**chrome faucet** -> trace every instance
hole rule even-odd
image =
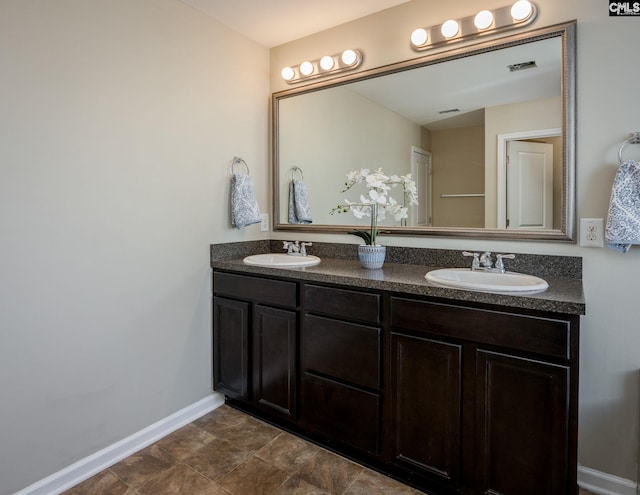
[[[473,257],[473,260],[471,270],[483,270],[488,272],[505,273],[505,269],[503,259],[514,259],[516,254],[496,254],[496,258],[495,267],[494,267],[491,255],[492,253],[488,251],[484,252],[481,256],[479,253],[463,251],[463,256]]]
[[[306,247],[313,244],[310,242],[304,242],[300,243],[297,239],[296,241],[283,241],[283,249],[286,249],[288,255],[297,256],[307,256]]]
[[[492,252],[486,251],[480,257],[480,264],[484,267],[485,271],[491,271],[491,270],[493,266],[493,262],[491,256]]]
[[[299,241],[295,240],[297,241],[284,241],[283,244],[283,249],[287,249],[287,254],[292,255],[300,255],[300,250]]]

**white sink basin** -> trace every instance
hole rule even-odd
[[[541,291],[548,288],[548,283],[544,280],[538,277],[531,275],[512,272],[501,273],[480,271],[473,271],[467,268],[449,268],[430,271],[424,276],[428,281],[443,286],[471,290],[497,292],[508,292]]]
[[[312,255],[300,256],[289,255],[285,253],[265,253],[248,256],[244,258],[243,262],[249,265],[271,267],[284,267],[288,268],[301,267],[307,267],[316,265],[320,263],[320,258]]]

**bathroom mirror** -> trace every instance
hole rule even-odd
[[[409,217],[400,223],[387,221],[380,226],[392,235],[427,235],[531,240],[575,240],[575,153],[575,21],[488,41],[460,46],[404,62],[277,92],[272,95],[272,146],[274,229],[303,232],[347,232],[366,224],[349,213],[330,215],[331,209],[346,198],[356,202],[361,191],[342,192],[347,172],[361,168],[382,169],[389,174],[412,174],[417,186],[420,205],[409,208]],[[289,223],[289,187],[293,176],[304,180],[313,223]]]

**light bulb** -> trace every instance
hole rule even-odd
[[[343,52],[341,56],[341,60],[345,65],[350,66],[354,65],[357,61],[358,57],[357,53],[353,50],[349,49]]]
[[[448,20],[443,23],[441,27],[441,31],[442,35],[446,38],[451,38],[455,36],[458,32],[459,28],[458,22],[454,20]]]
[[[311,75],[314,71],[314,67],[312,63],[308,61],[305,61],[300,64],[299,68],[300,72],[302,75],[307,76]]]
[[[422,28],[418,28],[413,31],[411,35],[411,41],[414,46],[421,46],[425,44],[428,40],[428,34],[426,30]]]
[[[483,30],[489,28],[493,22],[493,15],[490,11],[486,10],[482,10],[476,14],[474,20],[474,24],[478,30]]]
[[[295,74],[294,70],[290,67],[286,67],[282,69],[281,74],[282,78],[287,81],[289,81],[293,79],[295,75]]]
[[[526,19],[531,15],[533,8],[531,3],[527,0],[519,0],[514,3],[511,9],[511,15],[514,21],[522,21]]]
[[[320,66],[323,70],[327,71],[332,70],[335,64],[333,57],[326,55],[321,58],[320,62]]]

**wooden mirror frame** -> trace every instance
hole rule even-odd
[[[390,235],[434,236],[512,240],[576,242],[575,167],[575,140],[576,20],[478,43],[471,44],[397,63],[274,93],[272,95],[272,189],[274,230],[310,233],[346,233],[363,225],[295,224],[281,223],[279,190],[281,177],[279,167],[279,119],[278,104],[280,99],[335,87],[351,82],[355,82],[480,54],[531,42],[557,37],[561,37],[562,55],[562,82],[561,89],[563,144],[562,157],[563,173],[562,218],[560,230],[510,229],[443,227],[397,226],[383,227],[384,232]]]

